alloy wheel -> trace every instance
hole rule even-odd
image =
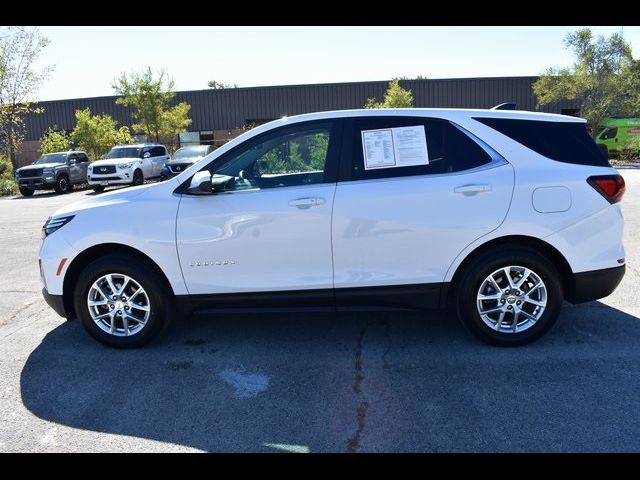
[[[151,307],[147,293],[137,281],[127,275],[116,273],[109,273],[98,278],[91,286],[87,297],[87,306],[92,319],[99,328],[110,335],[119,336],[129,336],[137,334],[145,327],[151,311]]]
[[[477,311],[484,323],[495,331],[506,333],[519,333],[531,328],[542,316],[547,305],[547,289],[541,277],[529,268],[521,266],[508,266],[494,271],[481,284],[477,294]]]

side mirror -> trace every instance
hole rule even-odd
[[[193,195],[197,195],[212,194],[213,192],[211,178],[213,177],[209,171],[200,171],[195,174],[192,178],[189,186],[186,192]]]
[[[73,165],[77,163],[77,160],[74,158],[70,159],[69,158],[68,163],[69,165]]]
[[[143,158],[150,158],[151,155],[150,152],[145,152],[142,157]]]

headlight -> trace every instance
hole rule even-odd
[[[48,176],[52,176],[54,172],[52,171],[54,170],[46,168],[44,169],[43,170],[43,175]]]
[[[87,169],[88,171],[92,171],[92,166],[88,166]]]
[[[118,168],[121,169],[130,169],[133,164],[133,162],[128,162],[130,163],[126,163],[118,165]]]
[[[74,218],[74,214],[69,216],[59,217],[55,218],[49,217],[42,228],[42,237],[43,239],[68,223]]]

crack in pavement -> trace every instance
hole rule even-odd
[[[30,302],[24,304],[17,310],[5,320],[0,320],[0,326],[5,325],[7,325],[18,316],[34,304],[34,302]]]
[[[363,431],[365,427],[366,415],[369,404],[367,399],[362,393],[362,383],[364,379],[364,374],[362,368],[362,349],[363,341],[366,331],[366,325],[364,325],[358,337],[354,357],[355,379],[352,388],[357,397],[360,397],[361,401],[356,411],[356,430],[352,436],[347,440],[347,453],[354,453],[358,451],[360,447],[360,442]]]

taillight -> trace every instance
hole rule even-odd
[[[587,182],[605,198],[612,204],[620,201],[625,193],[625,181],[621,175],[601,175],[597,176],[592,176],[587,179]]]

